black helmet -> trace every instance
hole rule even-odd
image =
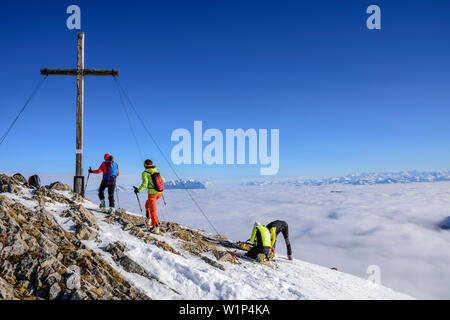
[[[148,159],[144,161],[144,166],[145,168],[149,168],[153,166],[152,160]]]

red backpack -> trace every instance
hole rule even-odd
[[[159,172],[155,172],[155,173],[150,174],[151,176],[154,188],[156,191],[160,192],[164,191],[164,183],[162,177],[161,177]]]

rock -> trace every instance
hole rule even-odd
[[[5,193],[3,192],[11,193],[12,191],[12,187],[6,179],[1,179],[0,182],[0,193]]]
[[[123,230],[126,231],[127,231],[133,228],[134,226],[133,224],[129,223],[124,223]]]
[[[58,181],[51,183],[50,186],[47,188],[50,190],[67,191],[72,191],[72,190],[69,186]]]
[[[113,243],[108,244],[104,250],[112,255],[112,256],[114,260],[118,260],[124,256],[124,252],[128,250],[121,242],[118,241]]]
[[[80,243],[82,242],[76,239],[75,238],[72,242],[72,244],[76,247],[81,248],[82,243]]]
[[[97,219],[96,218],[94,214],[87,209],[82,205],[80,205],[75,209],[77,214],[79,214],[81,221],[85,222],[87,224],[91,227],[96,226]]]
[[[47,253],[51,255],[56,255],[58,248],[58,246],[54,243],[41,233],[41,234],[38,235],[37,241],[41,247],[45,248]]]
[[[25,297],[30,295],[30,290],[31,286],[30,281],[25,280],[21,280],[16,283],[14,287],[15,294],[21,299],[22,299]]]
[[[119,262],[120,264],[127,272],[134,273],[141,275],[145,277],[148,277],[148,274],[143,267],[127,256],[125,254],[120,260]]]
[[[14,287],[10,284],[4,280],[0,277],[0,300],[11,300],[16,299],[15,296],[14,291]]]
[[[21,174],[19,173],[17,173],[12,176],[12,178],[13,178],[18,182],[20,183],[28,186],[28,182],[26,178]]]
[[[54,283],[54,284],[50,286],[49,293],[49,300],[54,300],[58,298],[61,292],[61,289],[58,283]]]
[[[90,252],[88,250],[82,249],[78,249],[80,250],[73,251],[70,255],[71,258],[76,261],[77,260],[82,258],[88,255],[90,255]]]
[[[63,294],[60,296],[60,300],[69,300],[71,295],[71,291],[69,290],[65,290]]]
[[[20,243],[17,243],[12,246],[8,246],[4,248],[3,249],[1,254],[2,256],[2,258],[8,258],[20,256],[26,252],[26,245],[23,244],[19,242]]]
[[[80,274],[81,272],[81,270],[79,266],[75,265],[71,265],[66,269],[66,273],[69,274],[75,274],[73,273]]]
[[[14,271],[15,273],[15,269],[13,264],[7,260],[3,260],[2,262],[0,259],[0,273],[5,281],[6,281],[10,283],[14,283],[16,279],[15,276]]]
[[[140,225],[145,224],[147,219],[145,217],[128,214],[124,212],[120,212],[120,218],[123,222],[132,224],[133,225]]]
[[[29,254],[26,254],[21,257],[19,262],[16,267],[15,274],[16,278],[20,280],[26,280],[30,279],[32,274],[36,271],[36,268],[38,264],[36,260]]]
[[[75,273],[73,273],[65,279],[65,282],[67,289],[72,290],[77,290],[81,288],[81,279],[79,274]]]
[[[81,276],[80,278],[81,270],[77,265],[71,265],[67,268],[66,273],[65,283],[68,290],[77,290],[81,288]]]
[[[205,256],[202,256],[201,259],[205,262],[223,271],[225,271],[225,268],[220,264],[215,261],[212,260]]]
[[[27,233],[23,233],[22,236],[22,240],[25,242],[29,249],[29,251],[38,251],[39,249],[39,244],[34,236],[31,236]]]
[[[37,289],[38,287],[38,295],[46,299],[48,295],[48,292],[49,286],[47,285],[45,280],[49,277],[49,275],[55,272],[55,270],[50,266],[45,266],[47,267],[39,268],[35,274],[34,279],[35,277],[35,284]]]
[[[21,185],[23,184],[19,182],[19,181],[12,177],[9,177],[3,174],[0,174],[0,193],[6,192],[16,194],[20,194],[21,189],[22,189]]]
[[[223,262],[228,262],[234,264],[238,263],[236,261],[236,260],[230,253],[222,251],[213,251],[213,254],[218,261]]]
[[[61,275],[59,273],[55,272],[54,272],[47,277],[46,281],[45,281],[47,285],[52,286],[52,285],[60,282],[61,280]]]
[[[75,192],[71,198],[72,201],[75,202],[84,202],[85,199],[80,195],[76,193]]]
[[[444,230],[450,230],[450,216],[446,217],[444,220],[443,219],[439,225],[440,228]]]
[[[70,300],[87,300],[88,296],[87,298],[87,294],[80,290],[78,290],[73,293],[72,294],[70,298]]]
[[[98,234],[94,231],[90,230],[88,227],[83,224],[80,224],[80,223],[75,226],[76,234],[77,239],[82,240],[95,240],[98,236]]]
[[[188,241],[188,242],[193,240],[193,235],[189,232],[186,231],[188,230],[181,230],[173,233],[173,236],[179,238],[184,241]]]
[[[36,197],[42,198],[46,197],[51,199],[53,201],[62,203],[67,204],[73,204],[73,201],[66,197],[51,190],[44,186],[44,187],[39,188],[34,194],[33,200],[34,199],[38,198]]]

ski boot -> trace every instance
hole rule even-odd
[[[104,209],[102,208],[106,208],[105,201],[106,200],[101,200],[101,202],[99,206],[99,208]]]
[[[265,254],[258,254],[257,258],[257,262],[262,263],[266,262],[265,261]]]
[[[108,214],[114,214],[115,210],[113,207],[110,207],[108,211]]]
[[[152,233],[158,234],[159,236],[160,232],[159,226],[153,226],[155,227],[151,226],[153,227],[149,228],[149,231]]]

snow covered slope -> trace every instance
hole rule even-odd
[[[278,269],[271,269],[266,266],[245,261],[235,265],[232,260],[222,259],[228,255],[223,248],[212,246],[199,239],[203,235],[212,236],[204,231],[192,230],[176,224],[163,222],[162,227],[166,232],[161,235],[150,234],[139,224],[143,216],[128,213],[118,214],[111,216],[99,210],[97,206],[90,201],[74,198],[70,191],[62,191],[54,190],[58,193],[82,205],[95,215],[98,235],[97,240],[82,240],[87,247],[102,255],[122,276],[152,299],[411,299],[406,295],[395,292],[390,289],[357,277],[298,260],[289,261],[282,255],[277,256],[273,263]],[[44,209],[51,213],[59,224],[67,231],[74,232],[74,222],[64,214],[70,206],[59,202],[50,201],[44,203]],[[25,188],[18,194],[5,192],[3,195],[32,209],[39,204],[33,198],[32,190]],[[132,267],[118,264],[113,251],[106,249],[119,243],[125,247],[127,257],[134,261]],[[224,254],[220,260],[217,256],[222,250]]]
[[[154,236],[161,241],[165,241],[181,252],[183,256],[170,253],[156,246],[149,245],[118,227],[104,222],[99,222],[101,243],[90,242],[88,246],[99,251],[108,244],[119,241],[127,246],[129,256],[170,287],[181,293],[180,295],[168,290],[165,286],[153,282],[138,276],[133,276],[120,269],[124,276],[137,287],[142,289],[148,296],[154,299],[410,299],[408,296],[395,292],[390,289],[360,278],[298,260],[290,261],[284,256],[278,256],[273,263],[279,267],[275,270],[265,266],[244,261],[239,265],[226,262],[222,263],[224,271],[208,264],[198,257],[191,255],[190,252],[177,247],[178,240],[173,238],[167,233],[161,236]],[[100,221],[104,218],[104,214],[94,211]],[[86,204],[86,208],[97,209],[94,204]],[[210,254],[209,259],[215,259]]]
[[[97,206],[91,203],[85,203],[86,207],[94,212],[99,221],[101,243],[90,242],[86,245],[99,252],[108,244],[119,241],[126,245],[128,255],[134,260],[140,264],[150,273],[181,294],[177,294],[159,283],[119,270],[123,275],[137,287],[153,299],[410,299],[408,296],[395,292],[390,289],[360,278],[298,260],[290,261],[284,256],[277,257],[274,263],[279,268],[274,270],[265,266],[244,261],[239,265],[226,262],[221,264],[225,267],[225,271],[205,263],[201,258],[191,255],[189,251],[183,250],[177,246],[178,239],[173,238],[167,233],[161,236],[153,235],[156,239],[166,242],[181,252],[183,256],[170,253],[154,245],[149,245],[115,225],[104,222],[105,214],[95,211]],[[210,254],[209,259],[215,259]]]

